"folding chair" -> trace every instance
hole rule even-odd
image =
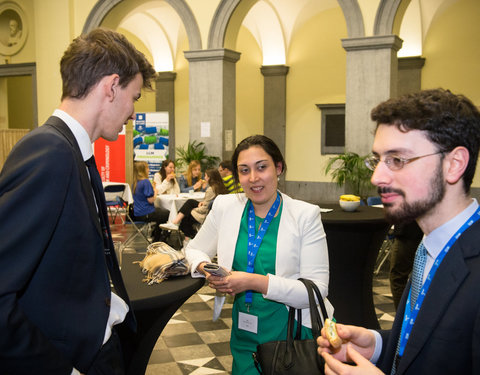
[[[123,197],[126,187],[124,184],[112,184],[104,187],[104,189],[106,200],[106,204],[108,209],[109,215],[112,220],[112,224],[114,224],[116,218],[119,213],[119,210],[123,207],[119,203],[117,199],[119,197]],[[120,215],[123,224],[124,222],[124,218]],[[111,199],[114,194],[115,194],[115,198]],[[112,213],[113,208],[116,210]]]
[[[117,197],[117,201],[120,206],[125,209],[126,220],[125,220],[124,224],[131,224],[135,229],[125,241],[123,244],[123,248],[125,248],[137,238],[137,236],[140,236],[147,242],[148,246],[151,242],[148,237],[150,230],[150,224],[149,222],[134,220],[129,212],[130,210],[129,204],[121,197]]]
[[[395,237],[393,233],[394,231],[394,227],[392,226],[387,233],[378,254],[376,263],[374,271],[374,275],[378,275],[383,265],[390,255]]]
[[[391,252],[394,239],[394,230],[393,232],[394,227],[392,226],[387,233],[378,254],[374,270],[374,275],[378,275],[383,265],[389,257]],[[382,204],[381,198],[379,196],[367,197],[367,202],[368,206],[378,205]]]

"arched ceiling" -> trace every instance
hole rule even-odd
[[[340,6],[337,0],[260,0],[247,2],[250,8],[242,11],[241,25],[249,30],[257,42],[263,54],[263,65],[289,64],[285,61],[291,38],[297,28],[303,25],[306,21],[320,12]],[[142,40],[153,56],[156,71],[171,71],[175,69],[174,63],[177,55],[179,42],[185,35],[185,28],[176,10],[165,0],[144,1],[136,0],[137,6],[127,12],[118,26],[135,35]],[[422,54],[422,43],[433,19],[438,12],[457,0],[401,0],[409,3],[401,21],[400,36],[404,41],[403,47],[399,52],[399,56],[416,56]],[[370,35],[367,30],[373,30],[372,20],[366,19],[366,36]],[[234,35],[238,33],[238,25],[234,25],[235,30],[227,30],[227,32]],[[235,42],[235,38],[232,40],[225,40],[226,44]],[[224,45],[225,47],[234,49],[234,46]],[[359,1],[358,5],[366,4]],[[370,9],[372,4],[368,2]],[[365,13],[368,9],[362,9]]]
[[[174,62],[176,57],[178,44],[180,37],[185,37],[184,29],[180,18],[173,8],[164,1],[153,1],[147,2],[136,8],[126,15],[118,26],[137,36],[146,46],[150,51],[154,60],[154,66],[157,71],[174,71]]]

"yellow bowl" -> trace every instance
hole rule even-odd
[[[348,212],[354,211],[357,209],[360,204],[360,201],[347,201],[339,200],[340,207],[345,211],[350,211]]]

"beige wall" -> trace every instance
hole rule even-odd
[[[294,181],[330,181],[329,177],[323,173],[328,157],[321,155],[320,121],[321,113],[315,104],[340,103],[345,103],[345,84],[346,54],[339,41],[347,35],[345,22],[340,8],[325,11],[306,22],[294,35],[287,58],[287,64],[291,67],[287,77],[287,130],[286,134],[287,180]]]
[[[48,118],[60,102],[62,88],[59,70],[59,62],[65,50],[73,38],[81,33],[82,28],[90,9],[94,6],[95,0],[72,0],[68,1],[60,0],[34,0],[34,7],[35,61],[37,65],[37,89],[38,111],[38,121],[40,125]]]
[[[176,147],[187,145],[189,141],[189,69],[188,62],[183,53],[177,53],[177,57],[174,63],[174,69],[177,75],[176,75],[174,92],[175,98],[175,131]],[[189,49],[187,38],[184,38],[180,44],[179,42],[179,49],[182,51],[188,51]]]
[[[264,102],[263,97],[264,89],[263,76],[260,71],[262,60],[262,53],[256,41],[251,34],[246,28],[241,28],[237,41],[237,46],[236,51],[241,53],[240,59],[236,64],[236,75],[237,79],[236,88],[236,141],[237,143],[248,136],[256,134],[263,134],[263,128]]]
[[[480,26],[480,2],[476,0],[460,0],[445,8],[435,17],[425,39],[423,53],[426,60],[422,73],[422,89],[442,87],[456,93],[465,95],[473,101],[476,106],[480,107]],[[480,187],[480,166],[478,166],[472,187]]]

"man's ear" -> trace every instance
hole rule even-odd
[[[113,101],[115,98],[117,94],[117,90],[119,89],[119,78],[120,78],[118,74],[110,74],[112,75],[105,76],[102,80],[102,87],[104,91],[104,93],[109,100],[109,101]]]
[[[462,177],[467,167],[470,158],[468,149],[463,146],[459,146],[449,152],[445,159],[447,163],[446,164],[445,177],[447,182],[451,184],[457,183]]]

